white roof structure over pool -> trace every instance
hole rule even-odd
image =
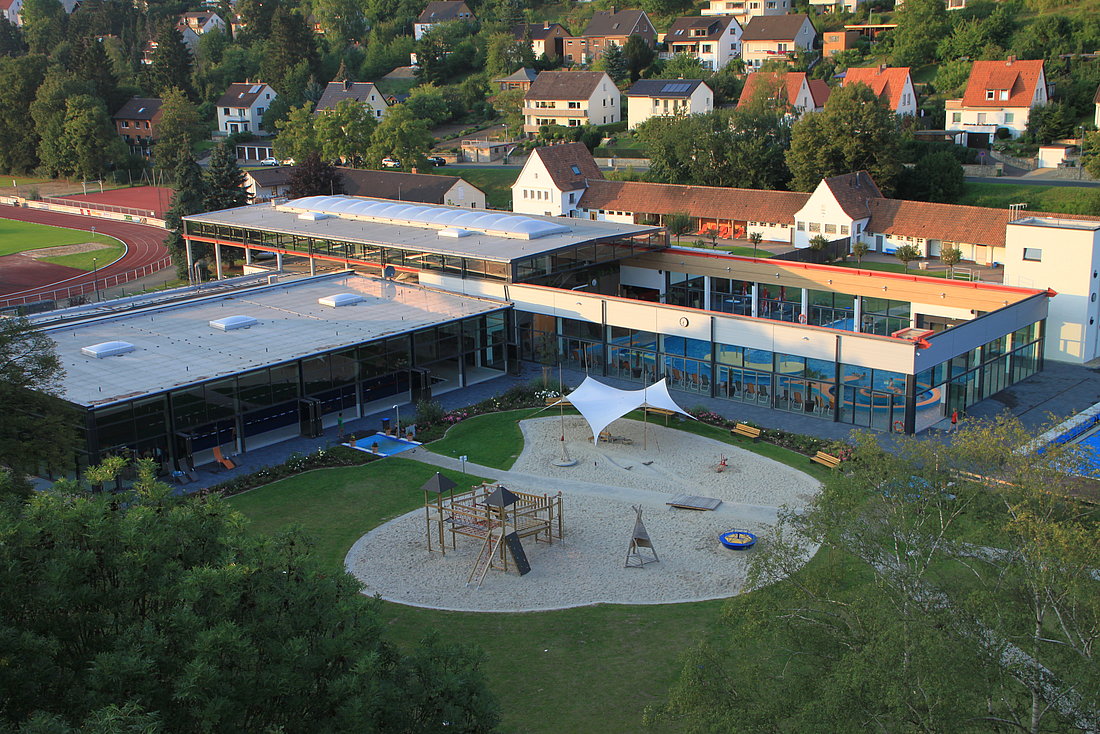
[[[583,415],[592,431],[594,441],[609,424],[634,410],[644,407],[675,412],[694,419],[689,413],[681,408],[668,393],[666,380],[663,378],[657,382],[641,389],[629,390],[612,387],[587,375],[582,384],[568,395],[565,399]]]
[[[508,308],[508,303],[489,298],[473,297],[356,274],[340,273],[234,291],[44,329],[54,341],[65,371],[61,397],[87,407],[99,406],[227,376],[471,316]],[[84,349],[122,342],[133,346],[133,350],[113,356],[90,354]],[[224,330],[213,323],[245,316],[256,322],[238,329]],[[362,299],[351,305],[336,307],[320,303],[333,296],[350,294]]]
[[[404,250],[482,259],[497,262],[512,262],[568,249],[590,242],[619,239],[657,232],[660,226],[529,215],[519,215],[506,212],[346,196],[312,196],[277,204],[265,203],[185,217],[185,221],[254,229],[270,232],[399,248]]]

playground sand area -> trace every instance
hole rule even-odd
[[[821,488],[817,480],[805,473],[737,447],[653,423],[619,420],[609,426],[610,435],[634,441],[593,443],[586,423],[578,416],[564,418],[565,449],[577,465],[559,468],[551,463],[562,458],[562,420],[555,416],[521,421],[525,447],[510,472],[485,472],[513,491],[562,496],[565,537],[550,544],[526,537],[522,544],[532,570],[523,577],[511,570],[489,569],[480,588],[466,584],[484,541],[459,535],[454,549],[448,531],[446,555],[427,552],[425,512],[420,508],[375,528],[357,541],[344,561],[349,571],[359,579],[366,594],[409,605],[463,611],[528,611],[558,609],[601,603],[636,604],[674,603],[729,597],[744,591],[749,557],[757,550],[735,551],[722,547],[717,536],[734,527],[758,534],[758,548],[766,547],[778,507],[803,508]],[[632,505],[643,507],[643,519],[659,561],[640,568],[623,568],[636,517]],[[698,495],[723,500],[715,511],[678,510],[665,504],[675,494]],[[816,545],[804,548],[806,560],[816,551]],[[723,471],[715,470],[725,456]]]

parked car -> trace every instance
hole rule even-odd
[[[261,166],[280,166],[280,161],[273,157],[268,157],[261,160],[260,163]]]
[[[394,158],[387,157],[382,159],[382,166],[385,168],[400,168],[402,165],[399,160]]]
[[[434,166],[440,167],[446,165],[446,161],[443,157],[439,156],[429,156],[426,160]]]

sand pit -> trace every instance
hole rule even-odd
[[[668,603],[729,597],[743,590],[750,551],[737,553],[721,546],[716,536],[736,526],[757,533],[764,548],[778,506],[803,507],[819,490],[819,483],[809,475],[732,446],[659,425],[620,420],[610,425],[611,434],[631,438],[634,444],[591,444],[586,424],[578,417],[565,418],[566,449],[578,465],[558,468],[550,462],[561,457],[561,419],[552,416],[521,422],[526,447],[510,472],[495,473],[504,486],[535,494],[563,492],[565,540],[550,545],[525,538],[524,548],[532,569],[526,576],[490,569],[480,589],[465,585],[482,541],[459,535],[456,548],[445,555],[427,553],[424,511],[417,510],[380,526],[359,539],[346,558],[347,569],[361,581],[365,593],[408,605],[467,611],[523,611],[556,609],[600,603],[641,604]],[[640,569],[623,567],[634,519],[632,503],[644,506],[643,518],[661,561]],[[723,504],[712,513],[672,509],[665,504],[672,494],[686,493],[722,499]],[[727,468],[719,473],[713,469],[725,455]],[[807,558],[817,549],[806,547]]]

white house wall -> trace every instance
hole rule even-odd
[[[620,284],[628,286],[655,289],[665,293],[665,277],[660,271],[647,268],[642,268],[634,266],[622,265],[620,269]]]
[[[804,248],[809,246],[809,242],[816,234],[821,234],[831,241],[852,235],[855,223],[835,199],[832,193],[823,180],[816,188],[804,206],[795,215],[796,224],[793,243],[796,248]],[[835,228],[835,232],[826,232],[826,224]],[[818,224],[818,231],[811,231],[811,224]],[[848,232],[842,232],[841,226],[848,227]],[[798,227],[799,223],[804,225],[801,232]]]

